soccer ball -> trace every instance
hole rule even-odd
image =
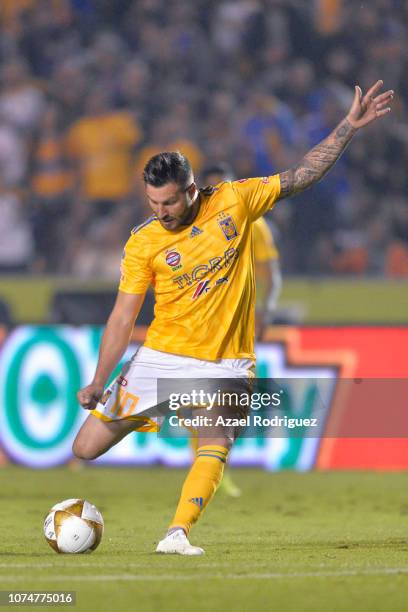
[[[95,506],[85,500],[77,499],[68,499],[53,506],[46,516],[44,523],[44,534],[47,541],[54,550],[59,553],[80,553],[91,552],[96,549],[102,538],[104,526],[104,522],[101,514]]]

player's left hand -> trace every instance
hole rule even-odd
[[[79,402],[82,407],[88,410],[94,410],[97,404],[101,398],[103,394],[104,389],[103,385],[100,385],[95,383],[91,383],[77,392],[77,398]]]
[[[383,85],[383,80],[378,80],[367,92],[364,96],[361,89],[357,84],[355,87],[355,94],[353,102],[347,117],[350,124],[356,129],[360,128],[385,115],[391,111],[390,105],[393,99],[394,91],[390,90],[382,93],[379,93]]]

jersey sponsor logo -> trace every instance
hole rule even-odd
[[[199,235],[203,233],[203,230],[199,229],[197,226],[193,226],[189,236],[190,238],[194,238],[194,237]]]
[[[180,269],[182,267],[180,263],[181,261],[181,257],[180,253],[173,249],[166,251],[166,258],[165,258],[167,265],[168,265],[174,270]]]
[[[220,271],[225,268],[229,268],[239,257],[239,250],[235,248],[231,247],[224,252],[223,256],[219,256],[209,259],[208,263],[199,265],[194,268],[191,273],[184,273],[172,279],[174,283],[176,283],[179,289],[183,289],[187,286],[191,286],[195,282],[204,278],[208,273],[212,273]]]
[[[208,279],[206,280],[200,281],[196,287],[194,292],[192,298],[194,301],[196,299],[204,293],[207,293],[210,289],[210,284],[209,286],[210,281]]]
[[[228,282],[228,276],[224,276],[216,280],[215,285],[217,286]]]
[[[236,227],[235,223],[231,216],[232,215],[226,215],[225,213],[221,213],[218,217],[218,223],[225,237],[228,241],[239,235]]]

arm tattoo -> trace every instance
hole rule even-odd
[[[321,179],[329,170],[341,155],[354,134],[356,130],[351,125],[347,119],[344,119],[330,135],[307,153],[298,165],[284,172],[280,173],[281,191],[278,199],[282,199],[298,193],[306,189]]]

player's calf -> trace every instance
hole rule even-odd
[[[183,485],[178,505],[176,511],[165,538],[159,542],[156,552],[183,554],[189,555],[202,554],[203,550],[196,547],[192,547],[188,541],[187,536],[192,526],[200,517],[212,498],[222,479],[224,469],[230,449],[240,430],[229,427],[212,425],[198,428],[197,433],[197,449],[195,459]],[[232,407],[224,413],[236,414],[236,409]],[[211,422],[216,423],[216,417],[217,410]]]

